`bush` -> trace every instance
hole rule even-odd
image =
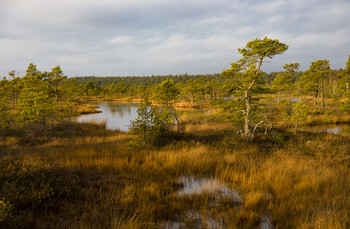
[[[302,102],[298,102],[293,105],[293,112],[291,115],[291,123],[292,121],[294,123],[295,133],[299,124],[300,123],[306,120],[308,116],[308,107],[306,103]]]
[[[8,224],[12,217],[12,208],[13,208],[11,204],[3,199],[4,200],[0,200],[0,227],[1,225],[2,224]]]
[[[170,135],[169,126],[173,121],[171,117],[170,113],[167,109],[157,110],[156,107],[152,106],[150,102],[146,101],[139,105],[137,112],[138,114],[137,118],[131,122],[131,127],[129,131],[131,134],[138,135],[137,140],[130,143],[129,145],[132,146],[143,144],[142,145],[148,144],[156,146],[162,146],[167,144]]]
[[[78,187],[76,176],[56,166],[41,167],[37,166],[25,165],[20,162],[1,159],[0,164],[0,228],[18,228],[25,227],[31,224],[35,215],[45,214],[58,208],[65,199],[76,198],[80,192]]]
[[[11,119],[10,113],[6,107],[5,105],[0,103],[0,130],[4,130],[9,128],[10,127],[10,123]]]
[[[52,121],[57,120],[57,116],[58,108],[57,104],[53,98],[49,96],[49,94],[44,91],[34,92],[36,91],[29,91],[29,92],[21,94],[19,98],[18,111],[17,110],[18,121],[24,123],[31,129],[35,129],[39,133],[41,133],[49,122]]]
[[[339,106],[341,111],[346,113],[350,113],[350,99],[347,99],[349,100],[340,103]]]

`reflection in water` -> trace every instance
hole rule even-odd
[[[99,123],[102,122],[106,122],[107,128],[113,130],[118,129],[122,131],[127,131],[130,125],[130,121],[135,119],[137,117],[137,113],[138,103],[122,102],[94,102],[94,103],[102,113],[91,114],[79,116],[76,120],[79,122],[95,122]],[[306,131],[317,132],[324,132],[332,134],[349,135],[350,133],[350,124],[327,124],[329,125],[324,125],[308,126],[304,128],[300,126],[300,130]],[[178,110],[178,114],[180,115],[189,111]],[[195,109],[190,111],[191,113],[200,112],[204,112]],[[205,111],[209,113],[209,111]]]
[[[230,199],[236,203],[241,203],[242,199],[236,191],[232,189],[229,189],[226,185],[215,178],[198,178],[191,176],[182,176],[178,179],[178,183],[183,185],[183,188],[177,192],[177,196],[181,197],[184,196],[201,195],[202,193],[206,193],[215,198],[209,201],[209,202],[215,201],[213,202],[220,203],[220,197],[224,197]],[[191,209],[184,213],[182,216],[185,219],[181,222],[177,221],[172,221],[162,222],[156,226],[158,228],[174,229],[185,228],[225,228],[224,220],[222,217],[216,218],[212,217],[212,215],[202,211]],[[213,204],[209,203],[208,206]]]
[[[260,218],[261,218],[261,220],[259,228],[262,229],[272,229],[273,227],[272,220],[270,216],[269,215],[265,213],[266,214],[262,214]]]
[[[112,117],[120,118],[124,118],[124,115],[128,116],[127,117],[131,115],[132,111],[131,107],[132,107],[136,104],[130,103],[112,102],[108,102],[106,103],[108,110],[109,108],[108,112],[109,112],[114,116]]]
[[[242,202],[242,200],[239,194],[233,189],[229,189],[226,185],[222,183],[218,180],[214,178],[197,178],[190,176],[181,176],[178,181],[179,183],[184,185],[182,189],[176,193],[180,196],[197,194],[198,195],[204,193],[204,192],[214,196],[218,198],[219,197],[224,197],[229,198],[238,203]]]
[[[137,117],[137,113],[138,103],[122,102],[94,102],[93,104],[99,107],[98,110],[102,111],[102,113],[90,114],[79,116],[77,119],[78,122],[98,122],[96,123],[106,122],[106,127],[109,129],[114,130],[118,129],[127,132],[130,125],[130,121],[135,119]]]
[[[290,101],[295,102],[300,102],[300,98],[293,98],[289,99]],[[278,102],[284,100],[286,100],[287,102],[288,98],[283,99],[281,98],[276,98],[275,100]],[[305,101],[307,100],[302,100]]]
[[[320,124],[322,125],[309,126],[302,128],[301,129],[301,130],[313,132],[318,133],[324,133],[342,135],[346,135],[350,134],[350,125],[348,124]]]
[[[332,127],[334,128],[329,128],[327,129],[327,133],[338,134],[340,134],[343,128],[341,127]]]

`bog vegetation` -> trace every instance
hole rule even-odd
[[[344,69],[330,69],[330,60],[315,60],[306,71],[298,71],[299,63],[286,63],[283,67],[286,71],[267,73],[263,72],[265,58],[284,53],[288,46],[276,40],[266,38],[252,40],[243,48],[238,50],[243,57],[220,74],[136,77],[85,77],[67,78],[59,66],[53,67],[50,72],[41,72],[32,62],[23,77],[12,71],[0,81],[0,228],[253,228],[264,227],[264,221],[276,228],[350,228],[350,177],[350,133],[344,132],[340,135],[308,132],[308,126],[329,123],[350,123],[350,55]],[[96,110],[86,102],[96,100],[127,100],[142,99],[138,111],[138,117],[132,122],[129,133],[108,129],[102,124],[73,122],[74,116]],[[178,195],[185,185],[182,177],[207,178],[216,180],[239,194],[239,199],[223,195],[215,197],[208,191],[191,195]],[[196,107],[197,112],[187,113],[179,112],[178,107]]]

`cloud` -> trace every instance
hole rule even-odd
[[[269,63],[264,63],[264,71],[282,70],[283,63],[301,62],[301,69],[307,69],[311,61],[326,58],[330,59],[332,68],[344,67],[346,59],[350,52],[350,27],[349,20],[350,2],[346,0],[312,0],[308,1],[298,0],[201,0],[131,0],[125,1],[103,0],[63,0],[54,2],[41,0],[2,0],[0,10],[0,51],[2,49],[0,75],[6,75],[8,71],[15,69],[23,75],[29,63],[33,62],[47,70],[59,64],[68,76],[83,75],[141,75],[191,73],[211,73],[220,72],[239,57],[237,48],[244,46],[249,40],[266,36],[276,38],[291,47],[285,54],[277,56]]]
[[[114,45],[126,45],[131,43],[135,40],[134,37],[130,36],[118,36],[120,37],[116,37],[111,40],[110,43]]]

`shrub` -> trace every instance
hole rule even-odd
[[[294,124],[295,130],[296,133],[297,128],[299,123],[306,120],[308,115],[308,108],[307,104],[302,102],[299,102],[293,105],[293,112],[291,115],[291,120]]]
[[[347,99],[349,100],[340,103],[339,106],[341,111],[346,113],[350,113],[350,99]]]
[[[12,216],[12,206],[9,202],[4,200],[0,200],[0,227],[2,223],[3,224],[7,223],[11,220]]]
[[[138,115],[136,119],[131,122],[131,127],[129,131],[131,134],[138,135],[137,140],[130,143],[129,145],[137,145],[141,144],[143,145],[148,144],[152,145],[159,146],[165,145],[168,141],[168,137],[170,136],[169,125],[173,121],[171,117],[170,113],[166,108],[161,110],[155,108],[157,107],[152,106],[151,103],[146,100],[146,101],[140,104],[137,111]]]
[[[40,167],[39,166],[25,165],[20,162],[1,159],[0,164],[0,228],[19,228],[31,224],[34,216],[53,211],[58,208],[63,201],[69,199],[78,197],[79,193],[76,176],[56,166]]]

